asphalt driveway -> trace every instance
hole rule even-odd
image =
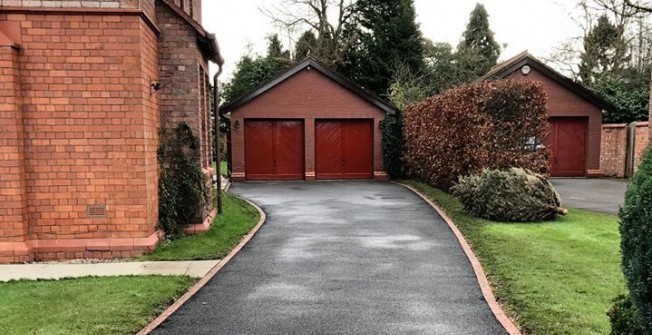
[[[628,180],[600,178],[552,178],[551,180],[562,199],[562,206],[567,207],[576,208],[613,214],[618,214],[619,208],[624,204],[624,197],[628,184]]]
[[[242,183],[234,185],[232,191],[259,204],[268,215],[267,222],[244,249],[196,295],[157,329],[152,334],[472,334],[506,334],[491,312],[482,295],[469,261],[445,222],[421,199],[403,187],[389,183],[353,181],[349,182],[324,182]]]

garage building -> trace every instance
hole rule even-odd
[[[547,66],[527,52],[523,52],[511,59],[497,65],[486,75],[481,79],[509,79],[538,81],[544,86],[548,99],[547,107],[550,125],[550,132],[546,144],[552,151],[552,156],[550,160],[550,175],[564,177],[601,176],[600,163],[601,131],[603,111],[613,111],[613,106],[589,90]]]
[[[229,142],[231,173],[232,180],[273,180],[388,179],[383,163],[381,122],[386,115],[396,113],[395,107],[357,86],[313,58],[307,58],[244,96],[221,108],[220,113],[229,115],[231,129]]]

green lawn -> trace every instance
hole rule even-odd
[[[0,334],[7,335],[29,334],[66,335],[101,335],[132,334],[139,330],[176,298],[186,291],[194,282],[192,278],[176,276],[145,276],[143,277],[92,277],[51,281],[17,281],[0,284]]]
[[[225,161],[221,161],[220,169],[221,175],[227,177],[228,175],[228,163]],[[215,160],[212,164],[212,168],[215,170],[217,167]]]
[[[546,223],[498,223],[468,216],[458,201],[448,194],[424,184],[412,181],[404,181],[428,196],[446,211],[462,232],[481,262],[499,300],[508,313],[514,318],[526,334],[538,335],[567,334],[571,335],[594,334],[608,334],[610,329],[608,318],[605,314],[615,296],[625,291],[624,279],[620,267],[619,237],[617,217],[599,213],[570,209],[568,216]]]
[[[256,209],[244,201],[234,196],[227,192],[224,192],[223,201],[223,207],[224,213],[218,216],[208,232],[203,234],[181,237],[174,240],[162,242],[153,253],[143,256],[143,260],[193,260],[216,259],[221,258],[230,252],[249,231],[255,226],[259,219],[259,214]]]

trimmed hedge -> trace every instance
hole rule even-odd
[[[645,335],[636,307],[632,301],[631,296],[627,295],[620,295],[614,299],[614,303],[607,313],[610,320],[611,328],[611,335]]]
[[[622,265],[623,272],[634,303],[640,315],[641,320],[647,334],[652,333],[652,147],[649,147],[636,173],[633,177],[625,195],[625,201],[619,213],[620,220],[621,250],[623,256]]]
[[[513,167],[522,167],[538,173],[548,174],[548,150],[539,144],[546,139],[548,129],[545,92],[540,84],[526,81],[502,80],[500,81],[473,83],[453,89],[410,106],[406,109],[403,121],[404,141],[404,153],[403,158],[404,168],[409,175],[427,182],[436,187],[448,190],[460,176],[478,174],[484,169],[505,169]]]

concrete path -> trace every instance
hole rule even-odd
[[[389,183],[352,181],[348,182],[328,182],[238,183],[230,190],[259,204],[267,214],[267,221],[247,246],[202,289],[151,334],[465,334],[506,334],[486,304],[469,261],[446,223],[419,197],[401,186]]]
[[[220,260],[211,260],[209,261],[181,261],[147,262],[123,262],[101,263],[82,264],[60,263],[44,263],[0,265],[0,282],[12,280],[25,279],[57,279],[69,277],[102,276],[143,275],[184,275],[192,277],[200,278],[206,275]]]
[[[562,200],[563,206],[613,214],[618,214],[619,209],[624,202],[624,197],[628,184],[628,180],[610,179],[565,178],[552,178],[551,181],[561,196]]]

